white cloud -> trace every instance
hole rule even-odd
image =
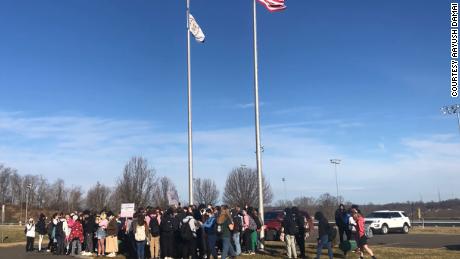
[[[375,158],[364,159],[357,153],[348,152],[341,147],[332,145],[310,134],[311,129],[303,125],[287,124],[274,126],[262,126],[262,143],[266,149],[263,155],[263,170],[273,187],[278,198],[284,198],[281,178],[285,176],[289,197],[304,195],[315,196],[325,192],[335,193],[335,180],[333,168],[328,159],[333,157],[342,158],[342,164],[338,167],[340,191],[347,199],[358,202],[369,201],[375,202],[417,199],[421,193],[426,197],[436,198],[438,188],[447,193],[459,194],[455,183],[460,180],[459,168],[457,163],[460,147],[457,135],[437,135],[420,138],[405,138],[400,143],[404,148],[393,154],[385,153],[383,160],[377,153]],[[121,120],[80,116],[65,116],[33,117],[20,113],[0,113],[0,162],[19,169],[21,173],[40,173],[52,179],[62,177],[70,184],[90,185],[98,180],[112,185],[126,162],[133,154],[146,156],[160,174],[169,176],[177,183],[180,194],[185,195],[187,186],[187,143],[186,132],[173,132],[157,127],[154,123],[138,120]],[[242,127],[227,129],[194,131],[194,161],[195,177],[211,177],[222,188],[229,170],[242,164],[255,166],[254,127]],[[369,143],[369,149],[375,149],[375,143]]]

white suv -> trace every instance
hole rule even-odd
[[[379,210],[381,211],[375,211],[368,215],[365,219],[365,224],[370,226],[374,233],[379,232],[383,234],[387,234],[391,230],[400,230],[404,233],[408,233],[411,226],[410,220],[407,215],[402,211]]]

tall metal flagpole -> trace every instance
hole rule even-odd
[[[258,179],[259,209],[260,217],[262,222],[264,222],[264,210],[262,173],[261,155],[260,134],[259,106],[258,83],[258,63],[257,40],[257,28],[256,5],[256,0],[253,0],[253,36],[254,58],[254,79],[255,111],[255,126],[256,148],[256,158]],[[260,231],[260,237],[263,241],[264,237],[264,231]],[[261,243],[261,249],[263,249],[263,243]]]
[[[191,87],[191,68],[190,45],[190,26],[189,22],[190,6],[190,0],[187,0],[187,8],[186,12],[187,16],[187,71],[188,93],[188,165],[189,187],[189,205],[193,204],[193,166],[192,145],[192,110]]]

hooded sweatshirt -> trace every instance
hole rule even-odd
[[[195,220],[193,216],[189,215],[190,216],[186,216],[182,221],[183,224],[187,224],[187,221],[189,225],[191,230],[194,237],[197,237],[196,231]]]

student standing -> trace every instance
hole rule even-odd
[[[102,212],[100,216],[101,217],[96,218],[96,224],[98,225],[98,229],[96,233],[98,246],[97,250],[98,254],[98,256],[102,256],[104,255],[105,247],[106,229],[108,224],[108,220],[106,218],[106,213],[104,212]]]
[[[212,255],[214,259],[218,258],[216,247],[217,236],[216,229],[217,229],[216,224],[216,218],[214,214],[213,210],[208,208],[209,209],[206,209],[207,218],[203,226],[205,232],[207,237],[208,252],[207,255],[209,259],[211,255]]]
[[[315,213],[315,218],[318,222],[318,234],[319,234],[318,238],[317,255],[316,259],[320,259],[323,247],[327,247],[329,259],[333,259],[333,255],[332,244],[331,240],[329,240],[329,234],[331,231],[331,227],[328,222],[328,221],[323,214],[323,213],[319,211]]]
[[[65,254],[65,243],[66,235],[65,231],[67,228],[67,223],[62,213],[59,216],[55,231],[55,237],[57,244],[56,252],[54,252],[58,255],[62,255]]]
[[[137,221],[133,222],[133,232],[136,244],[137,259],[145,259],[145,249],[146,243],[150,238],[150,234],[148,226],[146,222],[145,221],[145,216],[141,213],[140,212],[137,218]]]
[[[39,219],[36,225],[36,230],[38,233],[39,240],[38,245],[38,251],[41,252],[42,250],[42,244],[44,236],[45,235],[47,234],[46,224],[45,219],[46,221],[46,217],[42,212],[39,217]]]
[[[160,211],[154,210],[150,213],[149,218],[150,216],[149,228],[151,236],[150,243],[150,252],[151,258],[155,259],[159,258],[160,242],[160,225],[158,220],[158,216],[159,212]]]
[[[290,208],[286,208],[284,213],[285,213],[282,224],[282,233],[284,233],[285,237],[284,236],[287,253],[288,258],[297,258],[297,254],[295,242],[295,237],[298,233],[298,230],[296,222],[293,213],[292,215],[292,211]]]
[[[345,208],[343,204],[340,204],[338,209],[336,210],[335,215],[335,221],[338,228],[338,232],[341,244],[343,241],[343,237],[344,233],[348,233],[346,231],[348,227],[347,220],[346,222],[347,219],[345,215],[346,213]]]
[[[69,240],[71,243],[70,247],[71,249],[69,254],[73,256],[80,255],[82,250],[81,245],[82,244],[84,240],[83,233],[83,228],[79,218],[77,214],[72,216],[73,221],[71,231],[69,236]],[[76,252],[74,251],[77,250]]]
[[[243,217],[240,212],[240,208],[238,207],[232,210],[232,219],[234,224],[234,228],[232,232],[232,237],[235,248],[236,256],[238,256],[242,253],[241,247],[241,243],[240,239],[241,233],[243,226]]]
[[[118,252],[118,237],[117,239],[118,231],[118,226],[115,215],[112,212],[108,212],[107,214],[109,221],[106,231],[107,235],[106,240],[106,249],[107,257],[115,257],[117,252]]]
[[[234,226],[230,213],[230,212],[227,206],[222,206],[220,215],[219,216],[217,220],[217,231],[221,236],[223,249],[222,247],[222,259],[226,259],[228,254],[232,257],[236,256],[236,254],[230,240],[231,234],[232,229],[233,230]]]
[[[169,208],[165,213],[161,220],[160,227],[160,245],[161,257],[167,259],[173,258],[175,256],[176,242],[175,234],[178,226],[176,219],[174,216],[174,212],[172,208]]]
[[[96,226],[94,214],[89,211],[86,211],[85,214],[83,222],[84,237],[85,245],[85,251],[83,255],[89,256],[90,254],[91,256],[94,251],[94,246],[93,244],[94,234],[97,228]]]
[[[26,252],[32,252],[34,248],[35,230],[35,226],[33,218],[30,218],[28,222],[25,227],[25,232],[27,241],[26,246]]]

